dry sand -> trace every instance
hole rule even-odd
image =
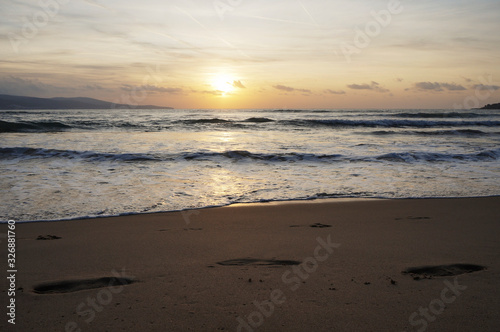
[[[489,198],[400,200],[350,200],[346,199],[240,205],[191,211],[58,222],[17,224],[16,326],[7,323],[7,282],[0,295],[4,313],[0,325],[0,331],[313,331],[500,331],[500,197]],[[7,258],[6,239],[1,238],[2,257]],[[1,232],[6,233],[7,225],[1,225]]]

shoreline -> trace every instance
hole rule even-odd
[[[500,292],[500,221],[500,197],[481,198],[385,200],[363,199],[301,201],[297,202],[244,204],[198,210],[76,220],[72,222],[22,223],[16,226],[17,271],[16,276],[16,329],[26,331],[108,331],[112,330],[243,331],[301,331],[305,329],[321,331],[416,331],[426,327],[430,331],[491,331],[500,329],[499,304]],[[8,331],[16,330],[3,318],[0,322],[0,329]],[[5,242],[0,253],[7,257]],[[6,304],[7,293],[3,291],[2,300]]]
[[[170,210],[150,212],[129,212],[113,215],[91,216],[82,216],[70,218],[33,220],[21,221],[15,220],[18,224],[31,223],[40,223],[61,222],[85,220],[89,220],[131,216],[135,216],[155,214],[174,213],[187,213],[190,211],[198,211],[208,209],[237,206],[268,204],[280,204],[309,203],[332,202],[337,201],[352,201],[375,200],[425,200],[464,199],[487,198],[491,198],[500,197],[500,193],[499,195],[477,196],[445,197],[404,197],[400,198],[374,197],[331,197],[299,198],[295,199],[273,200],[253,202],[234,203],[230,203],[223,205],[218,205],[193,208],[189,208],[178,210]],[[0,225],[8,223],[8,220],[0,220]]]

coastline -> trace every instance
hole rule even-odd
[[[192,211],[201,211],[209,209],[237,206],[267,205],[305,203],[335,203],[353,201],[397,200],[417,200],[466,199],[491,198],[500,197],[500,195],[489,195],[487,196],[439,197],[360,197],[353,196],[325,197],[313,197],[286,199],[268,200],[252,202],[232,202],[227,204],[206,206],[193,208],[148,212],[127,212],[118,214],[106,215],[100,215],[80,216],[68,218],[33,220],[15,220],[15,222],[19,224],[24,223],[41,223],[77,221],[112,218],[121,217],[171,213],[192,214]],[[7,224],[8,220],[0,220],[0,224]]]
[[[147,329],[151,331],[180,330],[301,331],[305,329],[323,331],[362,331],[373,330],[416,331],[422,328],[431,331],[450,331],[497,330],[500,326],[497,313],[500,308],[500,246],[499,235],[500,196],[475,198],[395,199],[354,199],[348,198],[242,204],[203,209],[74,220],[70,222],[29,222],[16,225],[18,263],[17,284],[17,331],[94,331]],[[426,265],[460,273],[443,277],[430,270],[421,276],[401,273],[407,269]],[[473,264],[486,269],[469,273],[465,264]],[[0,323],[2,330],[15,330],[3,319]],[[442,297],[449,284],[457,286]],[[2,255],[7,258],[6,247],[2,243]]]

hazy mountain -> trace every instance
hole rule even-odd
[[[91,98],[82,97],[68,98],[59,97],[53,98],[41,98],[20,96],[6,95],[0,94],[0,109],[6,110],[7,109],[16,109],[14,110],[23,109],[171,109],[171,107],[166,107],[151,105],[141,105],[133,106],[135,105],[118,104]]]

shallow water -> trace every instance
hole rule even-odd
[[[48,220],[174,210],[245,202],[332,197],[384,197],[388,198],[489,196],[500,194],[500,111],[485,110],[155,110],[36,110],[30,111],[0,111],[0,163],[2,195],[1,220],[14,219],[20,221]]]

